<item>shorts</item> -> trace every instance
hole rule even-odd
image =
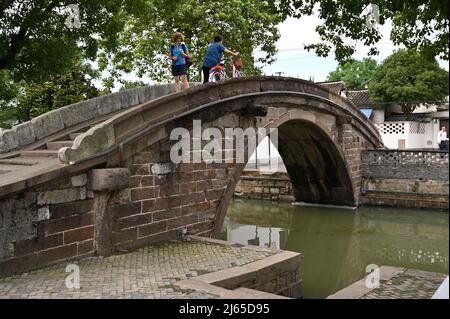
[[[179,76],[186,75],[186,66],[185,64],[182,64],[178,65],[171,65],[172,71],[172,76]]]

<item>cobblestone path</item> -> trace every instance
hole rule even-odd
[[[202,274],[242,265],[262,259],[276,253],[268,250],[245,247],[237,245],[223,245],[199,241],[188,241],[184,242],[170,242],[158,245],[150,246],[128,253],[105,258],[95,257],[86,258],[72,262],[80,267],[80,289],[70,289],[66,287],[66,278],[72,273],[66,272],[66,266],[71,262],[67,262],[22,274],[0,278],[0,298],[167,298],[214,298],[214,296],[190,291],[183,291],[173,285],[176,281],[195,277]]]
[[[430,299],[439,287],[447,275],[445,274],[422,271],[414,270],[405,270],[404,272],[397,275],[391,279],[380,283],[380,287],[373,290],[361,297],[361,299]]]

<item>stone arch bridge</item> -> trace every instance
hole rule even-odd
[[[222,131],[226,128],[277,128],[279,150],[291,179],[297,201],[342,205],[358,205],[361,179],[361,151],[383,147],[377,130],[351,102],[321,86],[303,80],[279,77],[251,77],[195,86],[186,91],[172,94],[173,86],[167,85],[138,88],[97,98],[49,112],[0,134],[0,274],[19,272],[67,259],[97,254],[106,255],[177,237],[184,227],[192,234],[217,237],[221,229],[228,205],[245,164],[233,160],[226,163],[173,163],[170,159],[170,150],[176,141],[170,140],[170,131],[180,126],[192,132],[193,120],[201,120],[203,128],[215,127]]]

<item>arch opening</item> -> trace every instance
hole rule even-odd
[[[296,201],[301,202],[324,204],[343,205],[354,205],[355,201],[351,182],[346,165],[341,155],[332,140],[316,124],[302,120],[292,120],[283,124],[278,127],[279,133],[278,150],[282,158],[288,174],[291,180]]]

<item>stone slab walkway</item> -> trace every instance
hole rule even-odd
[[[447,274],[423,271],[394,267],[382,266],[380,269],[380,285],[376,288],[367,288],[365,278],[347,287],[328,297],[328,299],[431,299],[432,297],[444,280]]]
[[[91,298],[95,299],[114,298],[163,298],[167,299],[176,298],[215,298],[216,296],[183,289],[174,285],[177,281],[189,279],[204,274],[237,266],[241,266],[270,256],[278,252],[261,248],[237,245],[226,245],[209,242],[191,240],[183,242],[168,242],[163,244],[146,247],[133,252],[104,258],[96,257],[85,258],[72,263],[79,266],[80,280],[80,289],[69,289],[66,285],[66,278],[74,273],[66,272],[67,262],[18,275],[0,278],[0,298],[71,298]]]

